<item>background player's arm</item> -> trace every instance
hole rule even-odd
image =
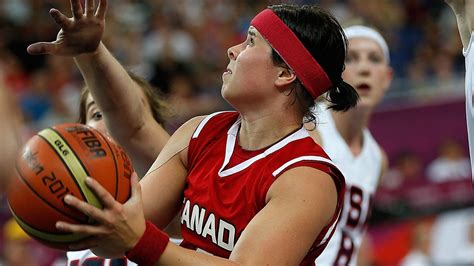
[[[96,103],[102,112],[108,130],[113,138],[123,146],[131,158],[138,173],[143,176],[163,148],[169,138],[168,134],[161,125],[156,122],[151,112],[145,111],[149,106],[145,104],[146,99],[140,96],[142,95],[140,86],[134,81],[131,78],[123,67],[113,56],[107,49],[104,44],[100,43],[96,51],[93,53],[82,54],[74,58],[83,76],[86,84],[90,91]]]
[[[474,28],[474,1],[468,0],[445,0],[446,2],[451,8],[456,16],[458,28],[464,48],[467,49],[471,35]]]
[[[15,160],[21,144],[21,119],[19,107],[15,103],[14,96],[11,95],[3,85],[0,81],[0,120],[3,126],[3,130],[0,131],[0,146],[3,154],[0,157],[0,196],[7,187],[10,179],[13,175],[14,170]]]
[[[28,52],[32,54],[49,54],[75,57],[75,61],[78,66],[93,97],[99,107],[102,111],[109,131],[113,138],[123,146],[131,158],[137,171],[143,175],[156,157],[170,136],[154,119],[150,113],[143,111],[146,106],[141,98],[141,89],[138,84],[133,81],[126,71],[120,64],[109,52],[101,41],[105,27],[105,16],[107,5],[107,0],[100,0],[96,7],[93,0],[86,0],[83,8],[79,0],[71,0],[72,18],[68,18],[56,9],[51,9],[50,14],[61,28],[56,40],[52,42],[41,42],[33,44],[28,47]]]

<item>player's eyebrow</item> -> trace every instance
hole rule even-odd
[[[85,110],[88,111],[89,110],[91,106],[95,104],[95,101],[92,101],[88,103]]]

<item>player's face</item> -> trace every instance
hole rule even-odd
[[[349,39],[348,54],[345,62],[346,66],[343,76],[344,80],[355,88],[361,97],[358,106],[373,107],[379,103],[390,85],[393,75],[393,71],[389,66],[382,49],[375,41],[367,38],[360,37]]]
[[[92,94],[89,94],[86,100],[86,125],[90,126],[98,130],[103,133],[108,134],[108,132],[103,119],[101,110],[99,109],[91,95]]]
[[[278,76],[278,68],[274,64],[271,57],[272,49],[268,43],[254,27],[250,27],[248,32],[247,39],[243,42],[228,49],[228,55],[230,62],[222,76],[223,84],[221,92],[223,97],[232,104],[240,102],[251,103],[262,103],[263,100],[269,98],[269,94],[274,88],[274,82]]]

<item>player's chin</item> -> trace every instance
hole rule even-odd
[[[375,106],[374,100],[372,98],[364,96],[360,96],[359,100],[357,104],[357,108],[371,108]]]
[[[221,95],[225,100],[229,101],[232,97],[227,84],[225,83],[223,83],[221,89]]]

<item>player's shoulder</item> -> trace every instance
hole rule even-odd
[[[239,113],[228,111],[230,112],[225,111],[221,112],[217,112],[207,115],[197,116],[189,120],[179,127],[174,133],[171,137],[169,143],[173,146],[179,147],[178,150],[188,146],[189,142],[194,138],[195,138],[203,131],[205,127],[209,122],[211,120],[224,116],[228,117],[230,113],[230,115],[235,116]],[[210,124],[216,124],[215,122]],[[212,128],[210,131],[213,132]]]
[[[233,111],[220,111],[204,116],[200,116],[193,119],[189,121],[190,127],[193,131],[192,138],[197,138],[202,133],[206,131],[215,133],[223,129],[227,130],[228,126],[236,121],[240,113]]]

